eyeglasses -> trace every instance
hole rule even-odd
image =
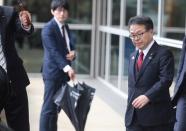
[[[133,40],[138,40],[142,38],[145,32],[146,33],[148,31],[145,31],[141,33],[135,35],[131,34],[128,36]]]

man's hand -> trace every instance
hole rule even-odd
[[[75,79],[75,73],[73,69],[71,69],[67,72],[70,79],[70,80],[74,81]]]
[[[149,104],[149,100],[150,101],[148,97],[144,95],[141,95],[139,96],[133,100],[132,105],[136,108],[140,109],[146,105],[148,102]]]
[[[75,56],[75,51],[69,51],[69,52],[66,56],[67,60],[72,61],[74,60]]]
[[[25,11],[21,11],[19,14],[19,16],[22,26],[23,24],[23,27],[27,29],[30,28],[31,22],[31,15],[28,11],[24,10]]]

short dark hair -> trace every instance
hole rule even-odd
[[[55,10],[60,7],[61,8],[63,8],[69,11],[69,2],[68,4],[67,0],[52,0],[51,5],[51,9],[54,10]]]
[[[128,26],[130,29],[130,26],[135,24],[144,25],[147,31],[148,30],[153,29],[153,22],[151,18],[147,16],[136,16],[132,17],[129,19]]]

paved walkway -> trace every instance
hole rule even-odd
[[[120,114],[111,108],[108,104],[103,101],[101,97],[100,97],[96,94],[93,100],[90,111],[88,115],[85,131],[122,131],[126,130],[124,128],[123,115]],[[27,87],[29,101],[30,115],[31,131],[39,131],[39,116],[41,108],[42,103],[43,91],[43,84],[42,80],[40,76],[36,76],[32,75],[30,77],[31,83],[28,88]],[[58,125],[58,131],[75,131],[72,125],[64,112],[62,111],[59,116]],[[112,102],[115,103],[115,101]]]

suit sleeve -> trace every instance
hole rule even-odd
[[[42,40],[44,48],[46,49],[52,58],[57,64],[60,69],[63,70],[64,67],[69,64],[69,62],[62,53],[60,49],[58,48],[57,43],[58,43],[54,32],[52,28],[49,28],[47,25],[44,29],[43,27],[42,34]]]
[[[180,58],[178,70],[176,79],[176,83],[177,83],[180,76],[180,74],[182,70],[184,62],[184,58],[186,53],[186,35],[183,40],[183,43],[181,53],[181,57]]]
[[[19,18],[19,14],[14,8],[10,8],[8,9],[12,9],[12,14],[10,18],[10,24],[9,25],[13,26],[12,29],[15,29],[15,32],[24,36],[26,36],[32,34],[34,30],[34,28],[33,24],[31,24],[31,28],[29,30],[25,30],[21,24],[21,22]]]
[[[12,30],[18,34],[18,33],[22,35],[30,35],[34,30],[34,28],[32,24],[30,30],[27,30],[27,31],[22,28],[18,13],[15,9],[15,8],[8,6],[3,6],[1,7],[2,9],[2,18],[6,20],[6,26]]]
[[[174,60],[173,56],[171,52],[167,50],[166,50],[160,55],[159,62],[159,79],[145,94],[150,100],[152,102],[163,101],[161,100],[166,99],[170,97],[168,96],[165,97],[166,94],[170,94],[166,92],[170,91],[169,90],[170,85],[171,86],[173,80],[174,74]]]

